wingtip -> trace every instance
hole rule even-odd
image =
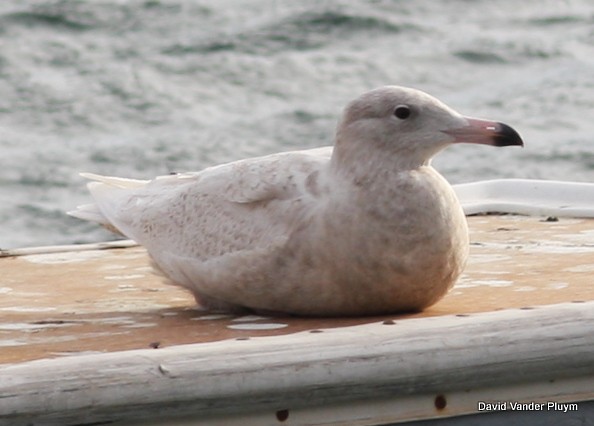
[[[131,188],[140,187],[145,185],[151,181],[145,180],[141,180],[125,178],[114,177],[101,175],[87,172],[83,172],[78,174],[84,178],[92,181],[97,182],[101,184],[105,184],[109,186],[121,188]]]
[[[95,204],[86,204],[75,207],[77,208],[66,212],[67,216],[68,215],[75,218],[87,221],[97,222],[102,224],[106,222],[104,217],[99,210]]]
[[[85,172],[80,172],[79,175],[80,176],[86,179],[93,180],[99,180],[103,177],[101,175],[93,174],[95,173]]]

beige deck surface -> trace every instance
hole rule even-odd
[[[0,363],[13,363],[42,358],[66,356],[82,353],[135,349],[294,332],[416,317],[455,314],[462,315],[477,312],[594,300],[594,219],[560,219],[556,222],[546,221],[542,218],[514,216],[477,216],[469,218],[471,233],[471,256],[465,272],[451,292],[441,301],[423,313],[365,318],[315,319],[280,317],[235,316],[205,312],[196,307],[193,298],[183,290],[163,284],[158,276],[152,274],[145,252],[141,247],[105,250],[77,251],[0,258]]]

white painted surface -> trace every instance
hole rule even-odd
[[[105,421],[126,424],[132,420],[164,422],[180,415],[195,419],[218,418],[219,424],[226,424],[224,419],[239,416],[273,416],[280,410],[320,413],[315,422],[290,424],[338,424],[327,417],[334,407],[342,407],[341,415],[356,425],[396,422],[442,415],[458,415],[472,412],[473,392],[498,398],[550,398],[561,401],[594,400],[594,390],[590,385],[594,379],[594,301],[544,306],[532,309],[518,309],[463,316],[446,316],[396,321],[390,325],[379,323],[270,337],[223,341],[166,348],[42,360],[0,367],[0,425],[87,423]],[[433,403],[437,395],[452,396],[452,410],[440,414]],[[412,398],[419,406],[412,411],[396,408]],[[366,410],[386,400],[392,401],[381,411]],[[467,402],[456,405],[453,401],[465,395]]]
[[[453,186],[466,215],[494,212],[499,213],[513,213],[517,214],[568,217],[594,217],[594,183],[569,182],[519,179],[502,179],[462,184]]]

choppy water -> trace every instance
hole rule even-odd
[[[62,212],[90,200],[78,171],[143,178],[175,171],[195,170],[217,163],[284,150],[330,145],[337,117],[345,103],[362,92],[388,83],[412,86],[432,93],[462,113],[505,121],[519,130],[528,145],[524,150],[465,145],[453,147],[440,155],[433,164],[452,182],[512,177],[594,181],[594,4],[591,0],[551,1],[327,1],[218,0],[214,1],[152,0],[59,1],[5,0],[0,3],[0,248],[104,240],[112,236],[92,225],[68,217]]]

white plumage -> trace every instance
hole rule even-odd
[[[277,154],[220,165],[197,172],[165,176],[148,181],[125,179],[86,174],[95,204],[80,207],[70,214],[83,219],[95,221],[118,231],[146,247],[157,268],[174,283],[190,290],[201,304],[214,309],[236,310],[241,308],[309,315],[350,315],[375,314],[422,309],[440,299],[454,283],[464,267],[468,251],[468,235],[465,218],[451,187],[429,164],[431,157],[450,143],[461,141],[500,145],[521,145],[520,137],[510,128],[502,124],[463,117],[430,96],[412,89],[390,86],[368,92],[349,104],[338,127],[334,150],[330,147]]]

